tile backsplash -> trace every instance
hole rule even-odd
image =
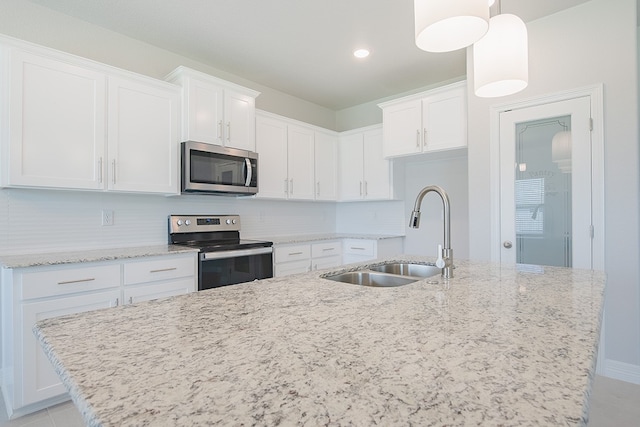
[[[397,201],[360,203],[310,202],[279,201],[218,196],[193,195],[168,197],[151,195],[30,189],[1,189],[0,194],[0,254],[36,253],[52,251],[152,245],[167,243],[167,217],[171,214],[240,214],[242,222],[242,237],[247,238],[266,238],[272,236],[345,232],[392,234],[404,234],[402,203]],[[113,211],[113,226],[102,226],[102,210]],[[337,215],[342,215],[338,226]]]

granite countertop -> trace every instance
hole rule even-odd
[[[605,286],[604,273],[551,267],[520,268],[457,260],[454,278],[446,281],[438,276],[395,288],[364,287],[325,280],[319,272],[263,280],[170,298],[40,321],[33,329],[88,424],[94,426],[171,425],[175,426],[224,425],[586,425],[588,416],[588,402],[595,368]],[[400,260],[433,261],[423,257],[401,256]]]
[[[173,254],[199,251],[196,249],[178,245],[156,245],[151,246],[94,249],[81,251],[66,251],[42,253],[10,255],[0,255],[0,267],[11,268],[24,268],[86,262],[94,262],[141,257]],[[302,243],[314,241],[342,239],[346,238],[379,240],[391,238],[404,237],[399,235],[353,234],[340,234],[328,233],[322,234],[277,236],[263,237],[259,239],[271,241],[275,244],[281,244]]]
[[[294,235],[272,236],[266,236],[261,239],[271,241],[275,244],[281,244],[304,243],[314,241],[346,239],[357,239],[380,240],[394,238],[399,238],[406,237],[402,235],[372,234],[360,234],[338,233],[327,233],[323,234]]]
[[[152,256],[166,255],[190,252],[197,252],[197,249],[176,245],[157,245],[153,246],[130,247],[118,248],[96,249],[81,251],[54,252],[33,254],[11,255],[0,255],[0,266],[7,268],[23,268],[85,262],[94,262],[141,257]]]

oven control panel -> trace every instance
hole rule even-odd
[[[239,215],[170,215],[169,220],[169,233],[205,232],[218,231],[240,231],[240,219]]]

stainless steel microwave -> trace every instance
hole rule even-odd
[[[249,151],[223,147],[211,144],[192,141],[181,142],[181,192],[186,193],[202,193],[236,195],[252,195],[257,193],[258,189],[257,173],[258,161],[258,154]]]

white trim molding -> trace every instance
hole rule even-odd
[[[635,384],[640,384],[640,366],[608,359],[605,359],[603,364],[604,366],[603,371],[601,375],[611,378]]]

